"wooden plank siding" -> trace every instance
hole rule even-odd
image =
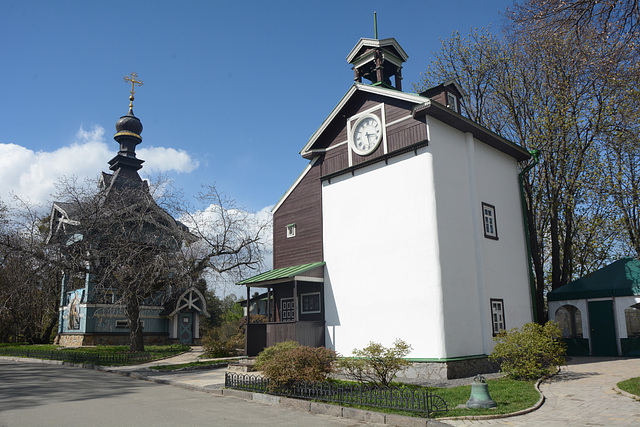
[[[412,145],[425,142],[427,138],[426,117],[415,119],[410,116],[414,103],[376,95],[362,93],[355,95],[343,109],[341,114],[324,130],[322,136],[314,145],[314,149],[320,150],[328,148],[292,191],[274,214],[273,223],[273,239],[274,245],[273,268],[280,268],[314,262],[323,261],[322,230],[322,178],[346,171],[363,163],[385,158],[389,153],[406,149]],[[349,151],[347,129],[347,123],[353,116],[384,104],[384,110],[377,109],[373,111],[379,118],[383,110],[388,153],[385,153],[382,141],[373,154],[364,157],[352,152],[352,165],[349,164]],[[286,226],[296,223],[296,237],[287,238]]]
[[[320,162],[317,162],[293,190],[274,214],[273,223],[273,265],[275,269],[315,262],[323,261],[322,242],[322,212],[321,197]],[[287,238],[286,226],[292,223],[296,223],[296,237]]]
[[[415,119],[411,117],[411,109],[415,104],[404,101],[385,98],[384,106],[387,144],[387,154],[404,149],[413,145],[427,140],[427,129],[425,117]],[[329,176],[349,168],[349,145],[344,143],[348,139],[347,132],[347,118],[342,121],[336,120],[342,122],[342,129],[338,131],[334,129],[331,134],[332,140],[328,143],[320,143],[319,146],[337,147],[327,151],[321,165],[321,176]],[[356,166],[378,158],[382,159],[385,155],[382,141],[377,149],[371,154],[364,156],[352,152],[352,166]],[[353,111],[354,115],[382,104],[376,100],[367,100],[358,104],[359,108]],[[380,110],[375,110],[373,114],[380,116]]]

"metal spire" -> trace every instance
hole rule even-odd
[[[377,19],[377,14],[374,10],[374,33],[375,39],[378,39]]]

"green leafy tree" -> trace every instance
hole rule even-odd
[[[343,358],[339,360],[338,365],[347,376],[359,382],[364,382],[384,387],[388,387],[395,377],[397,373],[405,369],[412,363],[405,359],[412,349],[410,345],[399,339],[395,339],[393,347],[388,348],[379,343],[371,342],[367,346],[362,349],[353,349],[353,357]]]
[[[493,351],[489,356],[489,360],[499,364],[502,370],[514,379],[535,380],[551,373],[558,366],[565,364],[564,356],[566,349],[564,344],[560,339],[563,333],[557,323],[549,321],[544,326],[536,323],[527,323],[519,329],[515,328],[509,331],[503,331],[494,338],[495,344]]]

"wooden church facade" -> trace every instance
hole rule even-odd
[[[527,151],[463,117],[459,109],[461,94],[456,82],[447,82],[418,95],[399,91],[401,63],[408,57],[394,39],[361,39],[346,59],[354,66],[356,81],[300,152],[310,163],[273,209],[274,270],[238,283],[268,289],[272,296],[267,326],[251,326],[264,329],[264,337],[247,334],[247,350],[250,355],[268,344],[287,338],[300,340],[297,334],[275,336],[278,324],[304,322],[304,314],[313,310],[318,322],[324,323],[323,334],[313,333],[315,341],[322,335],[325,345],[345,355],[374,341],[389,345],[398,337],[413,346],[410,358],[421,361],[445,361],[480,358],[491,352],[493,335],[500,330],[519,326],[532,320],[532,305],[528,277],[526,246],[518,180],[519,163],[529,160]],[[361,84],[362,77],[371,80],[372,84]],[[282,304],[285,287],[287,303]],[[290,306],[292,313],[282,317]]]
[[[119,152],[109,163],[112,174],[102,172],[99,184],[99,207],[110,206],[109,214],[117,214],[121,212],[135,211],[142,206],[150,214],[146,216],[140,233],[131,232],[129,242],[139,239],[150,241],[155,248],[161,246],[165,251],[179,250],[176,246],[193,237],[188,232],[187,227],[177,221],[154,202],[147,184],[137,175],[144,161],[136,157],[135,148],[141,141],[142,123],[132,112],[133,83],[137,83],[134,73],[132,80],[131,102],[128,114],[118,120],[114,138],[119,144]],[[58,333],[55,340],[56,344],[67,346],[129,344],[130,330],[123,302],[122,289],[97,285],[95,254],[88,254],[84,262],[87,271],[65,272],[60,300]],[[143,301],[139,307],[144,344],[197,343],[200,339],[199,333],[201,318],[209,316],[205,298],[196,287],[173,285],[166,285]],[[90,243],[87,247],[100,246],[103,230],[84,225],[83,220],[90,224],[95,218],[79,212],[81,208],[78,204],[54,202],[50,218],[50,233],[46,241],[69,247],[85,239]],[[126,222],[125,214],[124,228],[130,225],[134,228],[135,221]],[[117,197],[122,204],[109,203]]]

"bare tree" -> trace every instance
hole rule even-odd
[[[127,181],[115,186],[102,181],[98,192],[90,186],[81,186],[71,179],[60,184],[59,195],[64,201],[54,203],[51,235],[48,242],[56,245],[65,255],[64,267],[77,274],[89,271],[95,299],[108,292],[115,307],[121,307],[126,315],[130,332],[130,350],[143,351],[142,326],[140,320],[140,306],[145,302],[161,306],[174,291],[191,286],[201,286],[206,273],[242,275],[262,266],[262,234],[267,225],[253,221],[251,215],[235,206],[234,202],[211,186],[206,187],[206,192],[200,195],[200,200],[207,206],[194,213],[185,208],[181,198],[169,191],[165,181],[152,186],[143,181]],[[175,219],[178,215],[191,229]]]
[[[114,186],[107,182],[102,182],[98,191],[77,185],[72,179],[62,182],[59,191],[66,201],[54,203],[51,234],[48,242],[58,247],[65,256],[64,268],[70,273],[89,274],[93,292],[91,297],[98,301],[108,291],[114,304],[123,309],[128,321],[131,351],[142,351],[144,347],[140,314],[140,307],[145,301],[159,306],[174,289],[190,286],[192,277],[184,267],[183,247],[196,239],[188,231],[187,227],[178,222],[156,203],[146,181],[124,180]]]
[[[59,254],[44,245],[46,234],[46,220],[34,208],[22,200],[15,198],[22,208],[12,212],[0,200],[0,342],[8,341],[13,335],[13,339],[34,343],[48,343],[58,319],[58,305],[60,294],[61,276],[57,268]]]
[[[233,281],[237,281],[257,272],[264,267],[264,248],[267,238],[266,234],[270,231],[271,218],[262,218],[238,206],[235,201],[212,185],[204,185],[197,198],[200,205],[199,209],[183,210],[181,218],[189,227],[191,231],[198,239],[190,248],[189,258],[190,264],[189,269],[192,274],[199,275],[203,274],[215,280],[221,278]]]
[[[422,87],[452,77],[459,80],[466,92],[465,113],[480,123],[530,150],[535,149],[541,151],[541,161],[524,179],[529,237],[536,283],[537,319],[544,321],[544,292],[567,283],[588,268],[597,268],[609,259],[616,244],[615,220],[599,186],[603,133],[619,96],[619,78],[630,74],[619,63],[611,64],[610,59],[623,58],[623,51],[617,43],[610,43],[600,38],[597,32],[583,28],[579,36],[574,32],[532,31],[532,27],[517,27],[500,40],[487,30],[473,31],[469,39],[461,39],[458,34],[443,43],[443,48],[430,70],[425,74]]]

